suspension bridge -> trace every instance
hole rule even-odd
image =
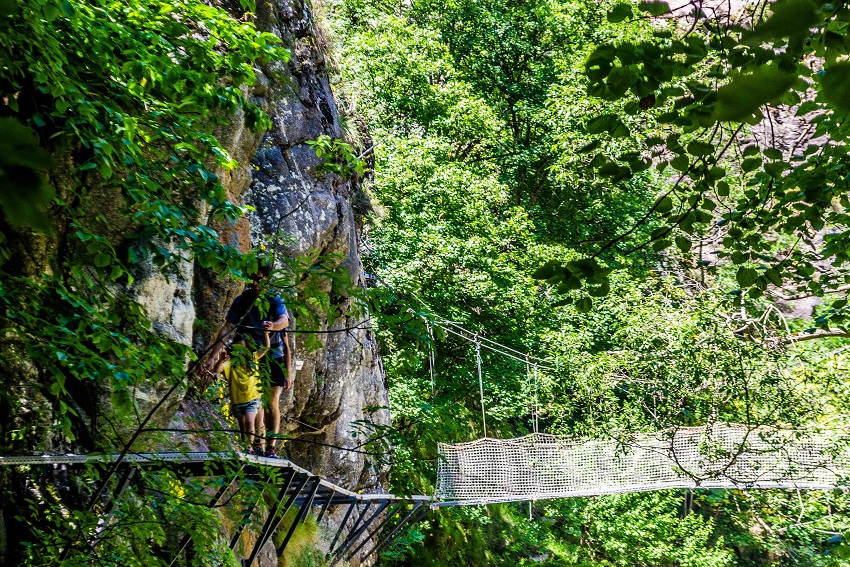
[[[283,556],[297,529],[314,512],[317,524],[334,509],[333,536],[326,553],[330,566],[353,560],[365,561],[384,550],[408,527],[420,521],[430,509],[673,489],[769,489],[824,490],[843,488],[850,472],[847,436],[741,424],[715,423],[700,427],[676,427],[661,431],[619,435],[615,432],[606,439],[583,439],[539,433],[537,425],[537,369],[554,370],[548,361],[502,345],[434,313],[424,319],[431,342],[430,369],[433,384],[434,358],[432,325],[475,345],[483,437],[467,443],[440,443],[435,495],[399,496],[385,493],[357,494],[285,459],[269,458],[235,452],[219,453],[186,452],[108,455],[53,455],[0,457],[0,466],[31,466],[45,471],[107,465],[118,478],[110,503],[103,511],[102,525],[108,524],[112,506],[132,484],[142,469],[168,470],[181,479],[223,477],[216,490],[207,490],[208,507],[221,507],[227,494],[240,491],[239,482],[253,482],[262,485],[261,494],[241,510],[242,520],[234,528],[228,544],[244,566],[253,566],[262,552]],[[481,348],[524,363],[533,387],[532,434],[515,439],[495,439],[487,436]],[[172,566],[191,543],[191,535],[184,535],[173,555]],[[95,532],[87,545],[97,545],[98,537]],[[284,519],[295,509],[294,521]]]
[[[115,455],[55,455],[0,457],[0,466],[25,466],[67,470],[91,466],[114,466],[118,481],[111,500],[119,500],[141,469],[168,470],[180,479],[222,477],[228,480],[209,492],[208,507],[217,507],[228,492],[239,491],[239,482],[262,481],[262,493],[242,511],[242,521],[236,525],[229,542],[230,549],[241,556],[242,566],[253,566],[262,550],[282,557],[296,530],[313,511],[318,524],[333,506],[338,521],[326,555],[331,565],[358,558],[361,562],[383,551],[405,528],[417,523],[431,508],[476,505],[671,489],[839,489],[850,472],[850,459],[837,440],[803,432],[729,424],[715,424],[705,427],[680,428],[605,440],[586,440],[537,433],[510,440],[485,438],[462,444],[441,444],[435,495],[356,494],[286,460],[238,453],[201,453],[189,452]],[[192,541],[187,533],[175,551],[172,566]],[[285,533],[276,546],[271,538],[282,526]],[[239,544],[246,529],[253,532],[247,544]],[[108,524],[110,509],[105,509],[102,524]],[[294,520],[283,521],[294,508]],[[98,541],[95,533],[89,545]]]

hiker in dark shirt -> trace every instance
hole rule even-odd
[[[266,445],[266,457],[277,457],[275,447],[280,428],[280,414],[279,401],[282,390],[291,390],[291,355],[283,331],[289,324],[288,312],[282,299],[279,294],[268,294],[261,297],[261,283],[269,274],[269,267],[261,264],[258,271],[249,278],[251,282],[242,294],[236,298],[227,313],[224,324],[219,331],[209,357],[204,364],[204,369],[211,370],[223,346],[224,339],[235,326],[235,340],[244,340],[255,349],[263,344],[265,332],[269,331],[271,357],[264,357],[270,368],[271,387],[269,393],[269,407],[266,413],[269,435]],[[261,312],[261,304],[268,300],[268,309]]]

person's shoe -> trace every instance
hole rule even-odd
[[[266,448],[265,457],[270,458],[279,458],[274,447],[271,447],[267,449]]]

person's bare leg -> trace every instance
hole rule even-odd
[[[269,435],[267,441],[267,449],[275,449],[277,438],[275,437],[279,434],[281,417],[280,412],[280,396],[282,391],[282,387],[273,385],[270,389],[270,396],[269,409],[266,422]]]
[[[265,417],[263,409],[261,405],[254,420],[255,428],[255,433],[253,443],[255,447],[259,447],[262,454],[264,454],[266,445],[265,440],[265,430],[264,419]]]
[[[240,433],[240,441],[251,442],[247,435],[247,424],[246,422],[247,418],[247,414],[237,417],[237,421]]]
[[[256,412],[248,412],[243,416],[244,422],[244,428],[242,429],[244,437],[252,448],[255,440],[254,437]]]

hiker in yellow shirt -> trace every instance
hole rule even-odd
[[[230,396],[230,412],[237,419],[241,438],[252,445],[248,453],[260,455],[264,454],[263,410],[260,387],[259,361],[270,348],[270,337],[267,330],[264,334],[264,346],[253,353],[248,349],[244,340],[236,341],[221,353],[216,369],[216,374],[223,374],[228,383]]]

